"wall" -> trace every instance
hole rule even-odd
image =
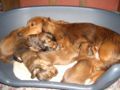
[[[114,11],[117,10],[118,5],[119,1],[120,0],[20,0],[20,3],[21,7],[32,6],[47,5],[66,5],[79,6],[83,6],[92,7],[104,9],[110,10]]]

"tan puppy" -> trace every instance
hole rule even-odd
[[[95,83],[95,81],[107,70],[103,68],[103,63],[93,58],[93,59],[91,58],[89,59],[87,59],[79,61],[76,65],[66,71],[63,78],[62,82],[69,83],[74,83],[78,84],[87,85]]]

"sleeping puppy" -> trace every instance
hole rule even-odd
[[[104,74],[104,72],[109,68],[106,68],[104,64],[99,58],[97,47],[89,46],[89,44],[88,43],[84,43],[80,46],[79,50],[80,48],[78,59],[75,60],[80,60],[75,65],[67,70],[64,74],[62,82],[67,83],[74,83],[83,85],[87,85],[95,83],[98,78],[102,75]]]
[[[28,37],[26,36],[33,34],[37,34],[42,31],[39,30],[41,30],[39,26],[37,27],[32,28],[28,27],[22,27],[17,29],[13,31],[8,35],[0,41],[0,60],[2,60],[4,62],[9,62],[9,59],[13,54],[15,50],[14,50],[16,46],[16,43],[18,43],[19,39],[24,37]],[[9,44],[9,48],[8,46]]]
[[[103,75],[103,73],[107,70],[103,68],[103,64],[102,62],[97,60],[95,58],[91,58],[87,59],[89,58],[85,59],[84,61],[84,59],[80,61],[74,66],[70,68],[65,72],[62,82],[67,83],[72,83],[84,85],[89,85],[95,83],[98,78],[102,75]]]
[[[27,68],[31,74],[31,78],[34,79],[32,78],[37,78],[39,80],[48,80],[57,75],[57,69],[49,62],[42,59],[40,58],[42,57],[39,57],[38,53],[34,51],[29,50],[25,50],[24,48],[24,52],[18,54],[23,63]]]
[[[62,47],[64,48],[56,52],[42,53],[40,53],[41,58],[50,62],[53,64],[66,64],[70,63],[76,59],[77,57],[77,61],[79,61],[83,59],[86,59],[86,55],[87,55],[88,58],[92,56],[93,56],[92,59],[95,55],[94,50],[92,50],[95,46],[96,47],[98,48],[94,48],[98,51],[97,56],[97,60],[101,60],[99,61],[103,62],[104,66],[107,68],[114,64],[115,63],[119,62],[120,58],[120,40],[120,36],[118,33],[114,32],[111,30],[107,28],[104,28],[104,27],[89,23],[59,23],[53,22],[49,19],[45,20],[47,21],[42,21],[42,18],[40,17],[35,17],[28,21],[28,26],[29,26],[33,23],[35,23],[33,27],[36,26],[41,25],[42,31],[51,33],[52,34],[55,36],[57,41],[60,46],[64,46]],[[90,46],[92,51],[90,54],[85,54],[82,52],[81,51],[81,46],[85,45],[83,44],[86,43],[88,48],[86,48],[87,52],[89,51],[89,48]]]
[[[54,50],[58,47],[59,48],[57,44],[56,39],[53,35],[49,33],[43,33],[45,32],[37,34],[30,35],[28,36],[27,41],[28,45],[30,48],[32,50],[37,52],[42,51],[49,51]]]
[[[55,67],[49,62],[42,59],[39,55],[39,53],[43,52],[47,52],[46,53],[55,50],[53,51],[58,50],[59,50],[58,44],[57,44],[55,39],[54,36],[49,33],[46,33],[42,32],[42,33],[30,35],[26,38],[23,38],[19,39],[19,41],[16,45],[14,56],[14,59],[20,62],[23,62],[30,72],[31,74],[31,78],[35,78],[36,77],[41,80],[51,79],[51,78],[57,74],[57,71]]]

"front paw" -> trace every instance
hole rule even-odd
[[[47,62],[43,60],[39,61],[39,64],[35,65],[35,66],[32,70],[32,74],[31,78],[33,78],[37,77],[37,79],[42,80],[49,80],[53,77],[57,75],[57,69],[52,65],[51,65]]]

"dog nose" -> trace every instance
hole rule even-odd
[[[49,47],[44,47],[43,49],[42,47],[42,51],[49,51]]]
[[[23,62],[21,58],[21,57],[13,55],[13,59],[16,61],[21,62]]]

